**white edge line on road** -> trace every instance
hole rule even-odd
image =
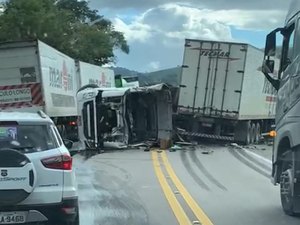
[[[267,166],[271,166],[272,168],[272,161],[260,155],[249,150],[242,147],[239,147],[244,150],[249,154],[250,154],[258,159],[263,161],[269,165]]]

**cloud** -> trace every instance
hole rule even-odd
[[[269,10],[255,9],[230,9],[226,10],[222,9],[196,8],[191,4],[169,3],[146,9],[138,13],[130,14],[130,19],[124,19],[121,14],[115,14],[121,16],[115,16],[113,22],[116,29],[123,32],[130,46],[131,50],[129,55],[117,53],[118,59],[118,66],[128,67],[142,72],[178,66],[182,63],[184,44],[184,39],[201,39],[230,41],[242,41],[240,40],[234,40],[232,33],[232,29],[236,34],[237,30],[253,32],[267,31],[283,24],[285,13],[278,9]],[[251,41],[247,38],[242,40]]]
[[[131,21],[125,21],[120,18],[113,19],[115,28],[123,32],[131,48],[130,55],[118,54],[118,66],[128,67],[129,64],[131,68],[142,72],[147,71],[152,71],[176,66],[180,66],[182,62],[184,43],[184,38],[203,39],[226,40],[232,40],[231,32],[229,26],[213,19],[207,18],[205,14],[198,16],[201,11],[195,10],[191,7],[173,4],[167,4],[155,8],[149,9],[137,16]]]
[[[232,9],[234,10],[220,10],[214,11],[210,10],[206,10],[206,15],[208,19],[214,19],[218,21],[222,21],[224,23],[228,25],[235,26],[236,28],[243,29],[258,30],[271,29],[282,24],[285,17],[285,13],[279,10],[238,10]]]
[[[150,62],[148,66],[149,70],[151,71],[158,70],[160,67],[160,62],[158,61],[152,61],[154,62]]]
[[[137,41],[143,42],[145,41],[149,38],[151,37],[151,29],[149,26],[149,25],[142,23],[138,20],[136,20],[132,22],[129,24],[127,24],[124,22],[119,18],[115,18],[113,21],[116,29],[117,30],[124,33],[125,36],[127,40],[132,41],[130,42]]]
[[[223,9],[233,9],[256,10],[262,9],[271,10],[280,10],[287,11],[288,7],[291,0],[253,0],[249,1],[243,0],[200,0],[202,1],[196,0],[157,0],[108,0],[89,0],[92,6],[100,9],[105,8],[109,8],[115,10],[115,9],[134,8],[138,8],[143,10],[155,7],[162,4],[173,3],[179,3],[187,5],[193,5],[194,7],[198,7],[212,9],[216,10]]]
[[[137,41],[144,42],[154,38],[161,37],[160,41],[163,41],[167,44],[175,40],[189,38],[197,38],[219,40],[232,40],[231,31],[230,27],[233,26],[238,29],[253,30],[261,30],[270,29],[274,27],[279,26],[284,18],[284,14],[278,10],[262,11],[264,10],[238,10],[234,9],[230,10],[221,10],[199,9],[188,6],[185,6],[177,4],[166,4],[158,7],[149,9],[128,23],[119,18],[114,19],[114,22],[116,29],[124,33],[129,42]]]
[[[209,24],[217,22],[224,25],[236,26],[237,28],[250,29],[264,29],[273,27],[281,24],[286,14],[279,10],[239,10],[235,9],[225,10],[198,9],[191,6],[185,6],[178,4],[165,4],[147,11],[144,16],[144,22],[153,26],[158,26],[162,28],[169,28],[174,29],[181,25],[188,29],[195,28],[201,28],[202,24],[201,22],[208,25]]]
[[[216,20],[209,14],[213,11],[195,9],[190,7],[173,4],[168,4],[153,8],[148,10],[134,20],[129,23],[126,23],[119,18],[115,19],[114,22],[115,28],[123,32],[129,42],[139,41],[144,42],[155,39],[168,45],[175,41],[177,45],[178,39],[182,40],[186,38],[199,38],[219,40],[232,40],[231,34],[229,26]]]

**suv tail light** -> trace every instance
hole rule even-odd
[[[72,157],[68,155],[61,155],[63,156],[59,156],[48,158],[41,160],[42,164],[47,168],[51,169],[66,170],[72,170]]]

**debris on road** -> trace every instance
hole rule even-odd
[[[234,147],[238,147],[240,146],[236,143],[230,143],[230,146]]]
[[[203,151],[200,153],[205,154],[211,154],[215,151]]]
[[[191,146],[195,145],[195,144],[188,142],[177,142],[174,144],[185,146]]]
[[[144,150],[144,152],[149,152],[150,150],[149,146],[148,148],[147,146]]]
[[[170,152],[174,152],[178,150],[182,150],[182,147],[178,145],[174,145],[170,148],[169,149]]]

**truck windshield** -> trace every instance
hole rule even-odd
[[[120,104],[122,101],[122,97],[118,96],[116,97],[104,97],[103,100],[104,103],[113,103]]]
[[[58,147],[55,137],[52,130],[50,126],[46,125],[15,125],[11,126],[0,126],[0,143],[1,149],[9,148],[11,149],[15,149],[22,152],[27,153],[38,152],[53,149]]]

